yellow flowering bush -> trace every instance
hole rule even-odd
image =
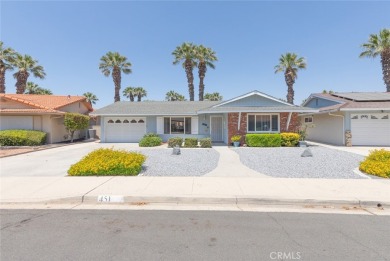
[[[360,165],[359,169],[364,172],[370,174],[378,176],[385,178],[390,178],[390,151],[383,149],[379,150],[375,150],[371,151],[364,161],[360,163]]]
[[[284,146],[289,147],[293,147],[297,146],[298,142],[299,142],[300,136],[298,133],[286,132],[285,133],[281,133],[281,145]]]
[[[143,154],[135,152],[131,152],[123,150],[106,149],[102,148],[94,151],[90,153],[83,158],[75,164],[71,165],[70,169],[68,170],[68,174],[72,176],[82,176],[97,175],[101,176],[122,175],[135,175],[139,174],[142,169],[142,164],[145,162],[146,158]]]

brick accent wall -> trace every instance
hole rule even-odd
[[[234,135],[238,134],[243,136],[241,140],[241,144],[243,144],[245,141],[245,136],[247,128],[247,113],[241,113],[241,117],[240,128],[238,128],[239,113],[228,113],[228,144],[232,143],[231,142],[231,137]]]
[[[232,143],[231,142],[231,138],[232,136],[237,134],[242,135],[241,144],[245,143],[245,137],[247,129],[247,113],[241,113],[241,120],[239,124],[238,122],[239,118],[239,113],[228,113],[228,144]],[[280,113],[280,131],[283,132],[294,132],[298,131],[299,126],[299,122],[298,113],[292,113],[288,131],[286,127],[289,113]],[[238,128],[238,124],[240,125],[240,128]]]
[[[287,125],[288,117],[289,113],[285,112],[287,113],[280,113],[280,132],[297,132],[299,129],[299,120],[298,113],[292,113],[288,130],[286,129]]]

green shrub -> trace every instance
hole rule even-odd
[[[180,147],[182,146],[183,140],[181,137],[172,137],[174,138],[170,138],[168,141],[168,147],[172,147],[172,148],[176,146],[176,145]]]
[[[203,148],[211,148],[212,146],[212,142],[211,138],[204,138],[200,139],[200,147]]]
[[[198,144],[198,142],[197,138],[185,138],[184,145],[184,147],[189,148],[196,148]]]
[[[378,176],[385,178],[390,178],[390,151],[382,149],[380,150],[375,150],[371,151],[364,161],[360,163],[359,169],[364,172],[370,174]]]
[[[159,137],[157,138],[161,137],[157,134],[153,133],[148,133],[144,135],[143,138],[154,137]]]
[[[3,146],[36,146],[45,144],[47,134],[45,132],[30,130],[3,130],[1,131],[0,132],[0,145]]]
[[[151,147],[160,146],[162,142],[162,139],[159,137],[145,137],[140,140],[139,145],[141,147]]]
[[[301,136],[297,133],[289,133],[285,132],[287,133],[281,133],[281,146],[292,147],[298,146],[297,145],[299,141],[300,137]]]
[[[65,115],[64,120],[64,124],[67,130],[70,134],[71,140],[71,142],[73,142],[74,136],[75,131],[79,130],[83,130],[88,128],[90,117],[82,114],[76,113],[68,113],[68,111]]]
[[[84,176],[97,175],[101,176],[122,175],[126,176],[129,175],[133,176],[139,174],[142,169],[142,165],[147,157],[139,153],[122,150],[118,150],[103,148],[94,151],[90,153],[83,158],[75,164],[71,165],[70,169],[68,170],[68,174],[72,176]]]
[[[246,137],[246,144],[250,147],[280,147],[281,145],[281,135],[279,134],[247,134]]]

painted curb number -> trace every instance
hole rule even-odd
[[[103,203],[120,203],[124,202],[124,198],[123,196],[111,195],[99,195],[97,199],[98,202]]]

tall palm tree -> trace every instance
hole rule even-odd
[[[52,94],[51,90],[43,88],[42,88],[38,85],[32,82],[27,82],[26,88],[24,93],[27,94],[45,95],[52,95]]]
[[[221,101],[223,98],[224,97],[220,95],[219,92],[216,92],[212,93],[207,93],[204,95],[204,99],[212,101]]]
[[[293,86],[297,77],[297,73],[299,69],[306,69],[306,62],[304,58],[302,57],[297,58],[297,54],[293,53],[287,53],[283,55],[282,54],[279,60],[279,64],[275,66],[275,73],[282,72],[284,72],[285,80],[286,83],[288,87],[287,96],[287,102],[291,104],[293,104],[294,100],[294,91]]]
[[[185,42],[180,46],[176,47],[172,54],[174,58],[173,64],[175,65],[181,63],[179,62],[183,62],[182,65],[185,70],[187,78],[190,101],[194,101],[194,85],[193,83],[194,79],[193,72],[193,68],[197,66],[196,57],[196,47],[194,44]]]
[[[147,96],[147,92],[144,88],[140,87],[136,87],[138,88],[134,88],[136,89],[134,90],[136,95],[134,96],[137,96],[137,101],[140,102],[141,102],[142,97],[146,97]]]
[[[360,57],[370,57],[374,58],[380,55],[381,59],[383,78],[384,82],[386,86],[386,91],[390,93],[390,29],[384,29],[379,32],[379,35],[371,34],[368,42],[363,44],[362,47],[364,50],[360,55]]]
[[[16,52],[11,48],[5,48],[3,47],[3,43],[4,42],[0,41],[0,93],[5,93],[5,74],[7,70],[13,70],[13,67],[11,63],[14,58],[16,54]]]
[[[107,52],[106,55],[102,56],[100,60],[99,68],[106,77],[112,75],[115,87],[115,92],[114,101],[116,102],[120,101],[120,97],[121,81],[121,73],[128,74],[132,72],[131,68],[131,63],[127,61],[126,57],[121,55],[117,52]]]
[[[92,104],[96,104],[97,103],[95,102],[99,100],[96,95],[90,92],[87,92],[82,95],[85,97],[86,97],[86,101],[90,103],[92,106]]]
[[[131,102],[134,102],[134,98],[136,95],[135,89],[137,88],[133,87],[129,87],[131,86],[127,87],[123,90],[123,96],[124,96],[130,99]]]
[[[169,90],[166,94],[165,100],[168,101],[184,101],[186,100],[184,96],[172,90],[170,92]]]
[[[198,65],[198,73],[200,81],[199,82],[199,101],[203,101],[204,91],[205,86],[204,84],[204,80],[206,72],[208,67],[215,69],[215,65],[212,63],[218,60],[216,56],[216,53],[210,48],[205,47],[202,45],[196,47],[196,57]]]
[[[33,59],[30,55],[24,55],[16,54],[14,59],[11,62],[14,67],[18,68],[18,72],[14,73],[13,75],[14,77],[17,81],[15,85],[16,87],[16,93],[19,94],[23,94],[26,88],[27,81],[30,74],[32,72],[33,76],[38,78],[43,79],[45,78],[46,74],[44,71],[44,68],[40,65],[38,65],[38,61]]]

